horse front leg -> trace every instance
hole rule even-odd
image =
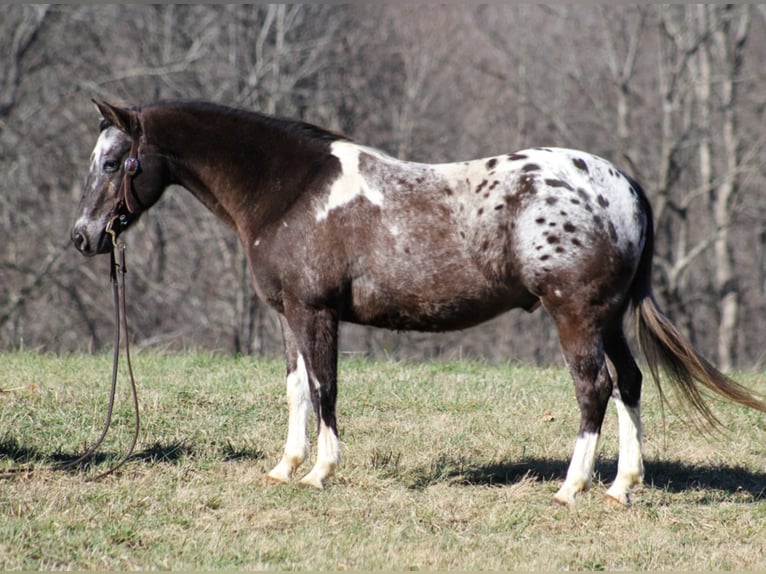
[[[304,485],[322,489],[326,480],[334,474],[340,462],[340,442],[338,436],[335,410],[337,395],[337,360],[338,314],[334,309],[310,308],[299,303],[285,303],[285,319],[295,345],[297,372],[301,374],[301,392],[307,392],[317,418],[317,432],[318,436],[316,460],[312,469],[300,482]],[[296,414],[294,424],[296,434],[299,425],[305,423],[305,418],[301,419],[299,415],[305,411],[306,395],[300,395],[301,399],[300,406],[291,407]],[[286,447],[285,458],[290,455]],[[306,368],[301,372],[301,364]],[[288,459],[286,466],[292,464]],[[297,467],[292,465],[291,471]]]
[[[312,407],[311,393],[309,387],[309,378],[305,360],[298,350],[297,341],[284,316],[280,315],[280,320],[287,364],[286,391],[288,407],[288,433],[283,455],[278,465],[267,474],[267,481],[275,483],[285,483],[290,481],[296,469],[305,461],[309,453],[309,445],[307,431],[307,426]]]

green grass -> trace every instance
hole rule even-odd
[[[37,471],[0,482],[0,568],[5,569],[549,569],[766,569],[766,415],[718,402],[714,409],[730,431],[724,436],[702,436],[671,411],[660,415],[656,393],[648,382],[644,393],[646,481],[629,510],[606,505],[601,497],[616,471],[616,416],[609,410],[597,466],[598,482],[571,510],[550,504],[566,470],[579,419],[571,383],[564,370],[472,363],[406,364],[348,359],[341,361],[339,417],[345,457],[339,474],[323,493],[291,486],[265,486],[262,477],[279,459],[287,428],[282,362],[197,354],[169,355],[142,353],[134,357],[143,426],[137,457],[110,478],[91,484],[83,479],[108,466],[126,447],[132,432],[130,401],[123,377],[114,425],[96,468],[54,473],[46,467],[81,452],[99,433],[107,400],[110,356],[55,357],[22,353],[0,355],[0,470],[29,464]],[[750,374],[737,377],[748,386],[766,393],[766,377]]]

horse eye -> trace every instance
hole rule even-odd
[[[112,159],[106,159],[103,164],[103,171],[109,173],[117,171],[119,168],[119,161]]]

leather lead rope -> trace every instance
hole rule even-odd
[[[125,255],[125,244],[121,241],[117,241],[115,233],[111,230],[111,221],[106,231],[112,236],[113,244],[113,250],[111,254],[111,265],[110,276],[113,288],[114,308],[114,344],[111,386],[106,418],[101,435],[82,455],[73,460],[51,467],[52,470],[60,471],[69,469],[85,463],[89,461],[103,442],[110,429],[115,399],[119,365],[120,343],[121,330],[125,332],[125,354],[132,394],[133,409],[135,416],[134,433],[129,449],[120,459],[107,470],[93,477],[86,478],[86,482],[97,481],[113,473],[129,460],[133,453],[140,433],[140,421],[137,388],[134,377],[130,355],[125,288],[125,276],[126,272]],[[34,469],[27,467],[8,470],[0,474],[0,478],[8,478],[23,473],[31,473]],[[114,252],[120,252],[118,257]]]
[[[99,480],[111,474],[121,467],[132,455],[138,440],[140,429],[140,420],[137,390],[132,368],[130,353],[125,290],[125,277],[126,271],[124,242],[118,241],[110,226],[108,232],[112,235],[113,243],[113,250],[111,254],[111,267],[110,276],[113,288],[114,310],[114,345],[111,386],[106,418],[102,432],[99,438],[83,455],[72,461],[56,466],[53,470],[64,470],[81,464],[91,459],[104,440],[110,428],[115,398],[119,364],[120,334],[121,330],[125,332],[125,347],[126,361],[131,387],[134,415],[134,434],[129,448],[119,461],[97,476],[86,479],[86,482]],[[119,251],[119,263],[114,252]]]

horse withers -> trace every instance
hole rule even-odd
[[[638,337],[656,384],[662,368],[685,400],[708,421],[716,421],[701,393],[700,386],[745,405],[766,412],[765,402],[717,370],[694,350],[662,312],[652,295],[653,220],[650,206],[640,185],[606,160],[578,150],[538,148],[460,163],[428,164],[405,162],[316,126],[208,103],[162,102],[128,109],[97,102],[102,119],[72,237],[76,248],[87,256],[111,251],[113,238],[127,229],[174,183],[184,187],[236,233],[246,250],[257,295],[278,313],[286,351],[289,424],[283,459],[267,474],[270,482],[288,482],[310,454],[307,427],[312,407],[318,424],[316,462],[300,482],[320,489],[336,470],[341,457],[336,418],[338,331],[341,321],[400,330],[441,331],[467,328],[516,307],[532,311],[541,305],[556,323],[563,356],[573,379],[582,418],[567,476],[553,499],[568,505],[591,483],[602,422],[610,397],[616,405],[619,425],[618,475],[606,494],[613,501],[629,504],[632,487],[643,480],[640,405],[642,376],[624,336],[623,319],[629,311],[635,315]]]

